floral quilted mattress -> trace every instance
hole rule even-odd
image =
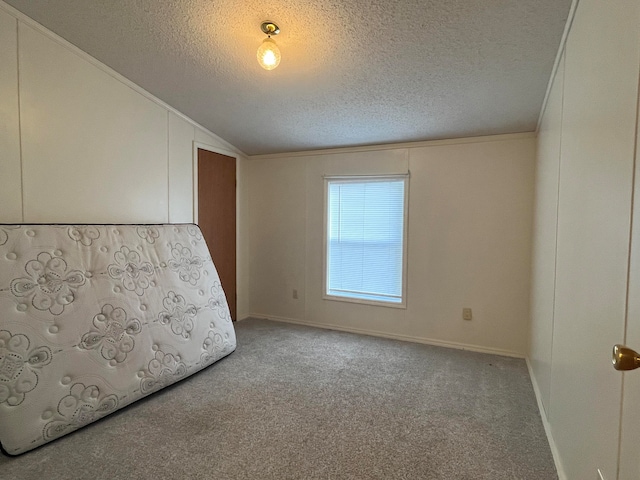
[[[73,431],[206,367],[235,350],[236,339],[223,289],[199,227],[192,224],[174,225],[0,225],[0,443],[8,454],[19,454]]]

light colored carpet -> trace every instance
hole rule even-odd
[[[15,479],[369,479],[544,480],[557,478],[524,360],[515,359],[253,319],[237,323],[238,351],[202,372],[83,429],[19,457],[0,456],[0,479]]]

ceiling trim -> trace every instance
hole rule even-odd
[[[227,141],[220,137],[192,119],[161,100],[141,87],[71,43],[53,32],[42,25],[5,2],[0,0],[0,10],[4,10],[19,21],[43,34],[47,37],[115,79],[156,104],[180,117],[180,118],[203,131],[214,138],[229,150],[242,156],[247,157],[245,153]]]
[[[436,140],[412,142],[371,145],[352,147],[313,150],[292,152],[255,155],[245,157],[249,160],[260,160],[273,159],[336,154],[401,149],[406,149],[452,145],[517,140],[532,138],[536,138],[537,132],[523,132],[519,133],[493,135]]]
[[[560,63],[560,61],[564,52],[569,34],[571,29],[577,8],[580,0],[572,0],[572,2],[558,50],[547,86],[537,123],[535,132],[538,133],[539,131],[550,94]]]

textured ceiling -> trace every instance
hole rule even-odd
[[[437,139],[529,131],[534,130],[572,0],[306,0],[4,0],[250,155],[324,148]],[[267,19],[277,22],[282,32],[275,38],[283,54],[280,66],[271,72],[260,69],[255,53],[264,37],[259,24]]]

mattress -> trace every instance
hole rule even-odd
[[[236,338],[225,295],[205,241],[199,228],[192,224],[174,225],[0,225],[0,443],[8,454],[19,454],[69,433],[210,365],[235,350]]]

